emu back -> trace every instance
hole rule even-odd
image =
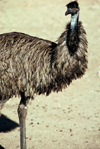
[[[14,95],[20,95],[21,92],[25,92],[25,95],[28,96],[33,97],[34,93],[40,92],[44,92],[42,91],[38,91],[45,86],[50,83],[50,79],[48,79],[50,75],[53,57],[54,53],[53,49],[56,47],[56,43],[54,43],[50,41],[44,40],[34,37],[21,33],[13,32],[12,33],[8,33],[0,35],[0,100],[6,99],[6,100],[10,98]]]

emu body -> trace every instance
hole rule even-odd
[[[72,40],[75,40],[76,36],[76,34],[74,38],[74,35],[68,38],[73,38],[68,41],[67,40],[67,34],[69,30],[70,24],[66,26],[66,29],[58,39],[57,43],[30,36],[25,34],[16,32],[8,33],[0,35],[0,100],[7,100],[13,96],[14,95],[21,95],[22,92],[24,92],[26,97],[28,97],[33,98],[35,93],[38,94],[42,94],[46,93],[47,95],[52,91],[57,91],[61,90],[71,83],[72,80],[82,76],[84,73],[87,67],[86,51],[87,47],[87,41],[85,37],[85,32],[82,26],[81,22],[79,22],[78,27],[79,27],[78,32],[78,40],[80,41],[77,46],[79,47],[77,49],[74,54],[73,48],[74,49],[77,43]],[[73,46],[72,52],[67,46],[67,42],[71,42],[70,41],[73,43],[68,43]],[[73,53],[73,55],[70,54]]]
[[[23,33],[16,32],[1,34],[0,37],[0,109],[2,109],[4,103],[12,97],[17,95],[21,97],[21,101],[18,108],[18,112],[20,124],[20,133],[21,149],[26,149],[26,145],[25,134],[26,130],[25,125],[25,121],[27,113],[27,106],[29,99],[34,98],[34,94],[44,94],[49,95],[53,91],[60,91],[72,82],[72,80],[79,78],[83,76],[87,68],[87,44],[86,33],[83,27],[81,22],[77,20],[77,24],[74,20],[74,23],[68,23],[65,30],[58,39],[56,43],[51,41],[46,40],[31,36],[27,35]]]

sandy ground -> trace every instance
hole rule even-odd
[[[26,137],[28,149],[46,149],[100,149],[100,0],[83,0],[85,1],[79,0],[81,10],[80,13],[80,17],[86,30],[89,44],[88,49],[88,58],[89,62],[87,71],[83,78],[75,81],[66,89],[61,92],[57,93],[52,93],[47,97],[43,96],[36,96],[34,101],[30,101],[28,108],[28,114],[26,123],[27,129],[27,137]],[[63,31],[66,23],[70,20],[70,16],[66,17],[64,15],[66,9],[65,5],[70,1],[68,0],[50,0],[52,1],[46,0],[41,1],[33,0],[16,0],[18,1],[10,0],[0,0],[0,33],[15,31],[23,32],[31,35],[36,36],[54,41],[58,38]],[[12,97],[5,105],[2,111],[2,115],[0,119],[0,149],[19,149],[19,123],[17,113],[17,109],[20,99]]]

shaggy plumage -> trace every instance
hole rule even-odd
[[[13,96],[14,95],[19,95],[23,92],[24,92],[26,97],[28,96],[33,99],[34,94],[42,94],[46,93],[47,95],[52,91],[57,91],[61,90],[71,83],[73,79],[80,77],[84,74],[87,67],[87,43],[85,30],[84,30],[81,22],[79,22],[78,25],[78,33],[73,33],[69,36],[70,27],[70,23],[66,25],[66,29],[61,35],[58,39],[57,43],[56,43],[27,35],[22,33],[15,32],[3,34],[0,35],[0,100],[7,100]]]

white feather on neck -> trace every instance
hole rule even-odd
[[[72,15],[71,20],[71,30],[73,31],[75,28],[77,24],[78,14],[80,13],[77,12],[76,14]]]

